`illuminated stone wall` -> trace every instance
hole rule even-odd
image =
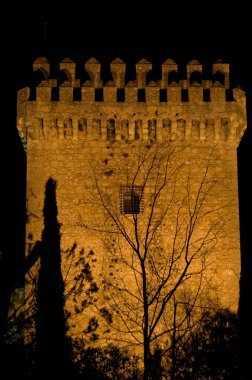
[[[50,66],[45,58],[38,58],[33,65],[33,71],[41,70],[45,78],[36,88],[36,96],[32,99],[29,87],[18,90],[17,107],[17,127],[23,141],[27,146],[27,217],[26,236],[27,248],[40,239],[43,226],[43,216],[44,194],[46,182],[50,176],[57,181],[57,195],[58,217],[61,227],[61,242],[63,250],[69,248],[75,242],[87,251],[91,249],[95,252],[97,259],[94,272],[98,279],[106,266],[104,255],[104,246],[97,235],[86,229],[82,225],[93,225],[94,220],[103,220],[103,210],[95,203],[94,196],[97,192],[95,185],[95,172],[104,189],[112,188],[111,195],[119,203],[119,187],[126,184],[130,169],[144,145],[151,149],[159,144],[170,143],[183,147],[184,162],[192,165],[192,173],[197,177],[198,173],[197,164],[208,158],[209,152],[213,151],[218,164],[222,188],[216,194],[208,208],[220,208],[228,204],[221,213],[225,226],[225,233],[222,237],[217,256],[214,261],[215,278],[221,288],[219,296],[222,305],[237,311],[239,294],[240,256],[237,171],[237,147],[246,127],[245,93],[237,88],[229,90],[229,64],[219,62],[212,65],[212,80],[202,78],[202,65],[197,61],[192,61],[186,66],[188,79],[180,81],[177,77],[178,65],[169,59],[162,64],[162,78],[157,82],[146,83],[146,75],[153,67],[145,58],[136,64],[136,80],[125,83],[126,66],[119,58],[111,63],[112,80],[104,85],[100,77],[101,65],[92,57],[85,65],[85,69],[91,79],[82,84],[75,76],[75,63],[65,58],[60,64],[60,70],[64,72],[66,80],[58,86],[57,79],[50,79]],[[163,228],[163,235],[168,236],[167,231]],[[179,182],[183,187],[183,177]]]

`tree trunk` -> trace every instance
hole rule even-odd
[[[142,266],[143,286],[143,290],[144,310],[144,369],[143,380],[149,380],[150,370],[150,343],[148,334],[149,326],[149,318],[148,311],[149,313],[148,302],[147,292],[146,275],[144,261],[141,262]]]
[[[144,341],[144,367],[143,380],[149,380],[150,378],[150,351],[148,339],[145,343]]]
[[[171,356],[172,361],[171,366],[171,380],[175,380],[176,372],[176,323],[177,305],[175,299],[174,302],[174,308],[173,323],[173,327],[172,344],[172,349]]]

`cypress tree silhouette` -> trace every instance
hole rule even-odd
[[[37,293],[36,337],[37,369],[39,378],[44,378],[54,376],[58,378],[62,375],[70,374],[70,356],[71,348],[70,341],[66,336],[67,326],[64,311],[64,284],[61,271],[60,227],[57,218],[56,189],[56,182],[50,177],[46,183],[44,207],[43,211],[44,217],[44,228],[42,233],[40,266]]]

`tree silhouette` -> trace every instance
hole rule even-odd
[[[28,377],[34,375],[43,377],[45,373],[65,374],[72,371],[71,362],[73,358],[71,343],[71,337],[65,337],[68,329],[68,324],[74,323],[74,319],[77,314],[81,314],[88,306],[97,302],[97,294],[99,290],[91,273],[97,260],[93,251],[86,253],[83,248],[78,252],[76,243],[70,248],[66,250],[61,250],[60,243],[60,226],[57,220],[56,189],[56,182],[50,178],[46,184],[44,208],[44,227],[41,239],[32,244],[22,267],[22,276],[26,276],[25,292],[20,292],[19,288],[13,290],[9,305],[10,311],[7,318],[5,336],[5,343],[16,350],[22,347],[24,334],[25,373]],[[79,333],[86,342],[97,339],[96,329],[98,324],[95,318],[90,314]],[[67,308],[67,304],[73,306],[71,311]],[[60,262],[64,256],[62,268]]]
[[[63,375],[69,374],[70,368],[69,360],[70,358],[70,342],[66,335],[67,328],[64,310],[64,284],[61,271],[60,229],[60,226],[57,219],[56,188],[56,182],[50,177],[46,184],[44,208],[43,210],[44,218],[44,228],[42,234],[40,262],[40,267],[38,276],[37,293],[36,335],[36,344],[37,370],[40,377],[45,379],[45,376],[56,376],[60,378]]]
[[[149,380],[155,347],[163,344],[173,347],[174,332],[178,335],[186,330],[191,335],[186,322],[193,317],[197,320],[197,311],[211,300],[217,308],[217,281],[209,281],[214,275],[214,265],[223,241],[229,234],[225,225],[225,209],[229,210],[231,206],[229,201],[219,206],[212,206],[212,197],[222,192],[224,186],[216,152],[211,147],[201,160],[194,161],[193,157],[188,158],[189,162],[185,160],[185,151],[177,142],[170,143],[165,142],[161,144],[142,146],[132,162],[127,161],[126,168],[119,167],[118,176],[114,167],[114,178],[109,188],[103,186],[103,176],[95,163],[93,175],[96,189],[90,201],[103,211],[103,217],[88,224],[79,222],[87,230],[92,230],[102,242],[105,248],[109,271],[106,267],[103,272],[110,309],[114,317],[110,326],[116,333],[111,337],[122,344],[141,347],[143,352],[144,380]],[[118,205],[118,197],[110,192],[120,184],[124,173],[126,186],[121,186],[120,209]],[[186,301],[183,297],[185,293],[192,295]],[[162,229],[169,235],[165,241]],[[174,325],[173,318],[177,311],[178,316]],[[134,194],[138,195],[137,203]]]
[[[223,309],[216,312],[212,310],[205,310],[202,317],[201,323],[198,327],[189,337],[186,341],[178,343],[176,351],[176,370],[173,374],[173,367],[169,365],[166,366],[165,378],[170,379],[203,379],[215,379],[221,380],[242,379],[240,364],[238,317],[227,309]]]

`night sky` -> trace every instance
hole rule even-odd
[[[77,64],[77,77],[84,74],[84,63],[93,56],[103,64],[102,77],[104,81],[110,80],[109,65],[114,58],[120,57],[128,64],[129,74],[133,80],[134,64],[142,58],[146,58],[153,63],[154,69],[147,79],[159,80],[161,73],[161,64],[169,57],[178,63],[181,76],[185,76],[185,66],[193,57],[206,65],[206,75],[210,72],[211,64],[220,58],[230,63],[231,86],[239,85],[247,94],[248,127],[238,150],[239,181],[242,251],[242,260],[246,298],[249,294],[248,288],[251,284],[252,252],[252,225],[251,221],[252,209],[252,119],[252,84],[251,45],[249,11],[241,4],[231,9],[229,3],[221,9],[218,4],[203,2],[192,9],[190,5],[179,4],[171,7],[170,2],[157,3],[150,6],[147,2],[138,4],[138,10],[135,3],[118,1],[113,5],[106,2],[106,9],[98,2],[87,5],[85,1],[76,7],[72,1],[66,6],[60,4],[56,10],[43,3],[34,3],[30,9],[22,4],[2,12],[1,37],[1,133],[0,137],[1,151],[0,161],[1,173],[1,232],[0,236],[1,252],[5,251],[14,258],[21,257],[24,246],[25,185],[25,156],[16,129],[16,91],[29,83],[32,72],[32,63],[38,56],[46,56],[52,64],[52,78],[56,77],[57,65],[64,57],[71,57]]]

